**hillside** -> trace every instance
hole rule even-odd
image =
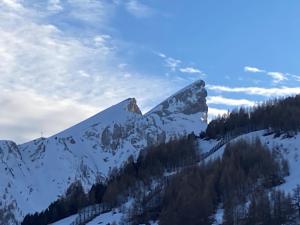
[[[115,205],[112,211],[103,213],[96,217],[88,223],[89,225],[102,223],[106,224],[111,223],[121,224],[126,221],[132,221],[128,224],[142,224],[146,222],[150,224],[178,224],[174,222],[184,218],[186,224],[195,224],[197,216],[204,218],[211,214],[211,219],[199,224],[212,224],[216,225],[225,224],[236,224],[230,222],[224,223],[224,213],[228,210],[221,199],[213,197],[212,206],[209,202],[211,201],[209,196],[213,196],[217,193],[222,194],[231,194],[236,195],[236,184],[243,184],[246,189],[240,192],[242,200],[236,200],[232,203],[235,207],[238,201],[244,202],[247,198],[244,208],[239,209],[246,210],[247,206],[251,200],[252,196],[259,199],[261,196],[254,195],[251,191],[255,186],[257,193],[266,193],[283,196],[280,191],[294,195],[294,191],[300,183],[299,164],[299,157],[300,151],[299,147],[300,137],[299,135],[289,138],[282,136],[276,137],[265,130],[261,130],[237,137],[230,141],[232,146],[242,154],[247,148],[252,151],[256,148],[258,156],[256,153],[245,155],[244,160],[240,165],[246,167],[245,161],[254,160],[249,166],[257,171],[251,173],[251,183],[236,169],[233,170],[229,167],[238,163],[234,157],[231,161],[223,161],[225,164],[223,169],[218,160],[224,158],[224,152],[227,147],[223,146],[217,151],[206,159],[206,166],[202,162],[195,167],[189,165],[197,165],[197,162],[187,161],[182,158],[172,159],[174,166],[168,166],[168,161],[172,156],[164,157],[160,154],[156,154],[153,150],[149,159],[152,163],[147,166],[147,160],[141,165],[146,165],[140,168],[139,174],[148,174],[142,176],[143,185],[135,186],[135,182],[140,183],[139,178],[135,181],[130,181],[130,186],[135,188],[129,192],[131,197],[125,198]],[[272,160],[279,162],[284,170],[278,170],[278,178],[272,176],[266,179],[264,185],[256,187],[257,181],[269,176],[268,173],[273,174],[272,169]],[[218,142],[211,140],[210,141],[195,139],[198,144],[194,151],[199,152],[200,148],[203,154]],[[219,170],[220,176],[230,176],[227,184],[221,188],[222,178],[219,182],[218,178],[212,175],[214,170]],[[67,225],[79,218],[79,214],[77,214],[53,224],[57,225]],[[162,166],[166,172],[153,171],[151,168],[162,168],[152,160],[156,158],[162,157],[165,161]],[[276,152],[276,157],[272,159],[273,156],[263,153],[256,147],[251,147],[252,143],[259,141],[263,151]],[[126,176],[118,181],[118,186],[122,185],[126,181],[127,173],[131,174],[129,167],[121,172],[121,176]],[[166,189],[171,195],[169,204],[164,199]],[[164,148],[175,154],[176,150],[169,145]],[[293,223],[276,223],[274,222],[265,224],[299,224],[299,220]],[[244,215],[241,210],[239,214],[234,214],[240,211],[232,211],[229,215]],[[239,147],[241,140],[251,145]],[[127,193],[124,189],[120,188],[116,193]],[[212,188],[211,182],[217,182],[216,189]],[[288,164],[288,172],[283,168],[286,161]],[[283,211],[287,203],[280,203]],[[200,201],[201,197],[200,193],[204,193],[205,198]],[[183,149],[181,144],[177,143],[176,145]],[[294,210],[294,216],[297,217],[297,211]],[[103,202],[107,201],[106,193]],[[157,149],[161,152],[164,147]],[[262,169],[256,165],[263,165]],[[114,187],[109,184],[109,189]],[[134,177],[134,173],[128,177]],[[202,177],[202,181],[196,177]],[[260,223],[249,223],[255,225]],[[221,191],[224,187],[225,192]],[[239,225],[244,223],[238,222]],[[259,164],[260,159],[262,164]],[[249,190],[249,197],[247,193]]]

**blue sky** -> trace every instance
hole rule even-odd
[[[299,65],[300,53],[300,2],[296,0],[254,0],[250,1],[240,0],[219,1],[215,0],[166,1],[156,0],[0,0],[0,87],[2,91],[0,95],[0,139],[11,139],[21,142],[40,136],[41,131],[46,135],[50,135],[98,112],[128,97],[135,97],[144,113],[172,93],[198,79],[203,79],[207,82],[209,111],[211,118],[218,114],[243,105],[249,106],[270,98],[300,93],[300,69]]]

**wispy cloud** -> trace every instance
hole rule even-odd
[[[1,106],[0,115],[0,129],[1,139],[9,139],[13,138],[13,140],[18,142],[32,139],[34,137],[39,137],[41,132],[42,132],[46,135],[52,134],[67,127],[72,125],[86,117],[91,115],[98,109],[87,104],[76,102],[69,99],[59,99],[40,95],[29,89],[17,90],[12,91],[9,89],[3,89],[3,86],[0,95],[0,102]]]
[[[186,67],[178,69],[181,70],[179,71],[183,73],[196,74],[202,74],[204,73],[200,70],[196,68],[192,67]]]
[[[276,83],[278,83],[285,80],[288,80],[287,76],[288,75],[280,72],[267,72],[267,75],[273,78],[273,82]]]
[[[141,18],[146,18],[151,16],[155,14],[155,10],[152,8],[144,4],[137,0],[129,0],[126,4],[126,8],[128,12],[136,17]]]
[[[244,69],[245,72],[258,73],[263,73],[266,71],[261,69],[260,69],[256,67],[245,66]]]
[[[221,109],[210,107],[208,109],[208,121],[210,121],[218,116],[220,116],[225,114],[229,111],[225,109]]]
[[[172,58],[171,57],[167,57],[166,59],[165,57],[165,63],[166,67],[170,68],[172,72],[176,71],[181,63],[181,60]]]
[[[279,72],[267,71],[256,67],[246,66],[245,65],[244,70],[245,72],[256,73],[263,73],[272,78],[274,84],[275,83],[279,83],[283,81],[288,80],[288,75],[290,74],[286,73]]]
[[[247,99],[240,99],[226,98],[222,96],[209,96],[207,99],[207,103],[210,104],[224,105],[231,106],[254,106],[256,103]]]
[[[167,58],[167,57],[164,53],[158,52],[157,53],[155,52],[156,55],[162,58]]]
[[[232,87],[216,85],[207,85],[207,89],[218,92],[237,93],[241,93],[249,95],[255,95],[267,97],[276,97],[293,95],[300,94],[300,87],[285,87],[273,88],[253,87]]]
[[[178,72],[188,74],[202,75],[200,76],[203,77],[207,75],[201,70],[193,66],[187,66],[183,64],[185,64],[182,60],[167,56],[166,54],[159,52],[154,52],[154,54],[158,56],[163,60],[164,64],[164,66],[170,70],[169,72]]]
[[[49,0],[48,3],[47,9],[50,11],[58,12],[63,10],[63,7],[60,1],[61,0]]]
[[[1,0],[0,3],[0,5],[5,6],[6,6],[12,9],[17,10],[23,9],[22,5],[15,0]]]
[[[300,76],[298,75],[290,74],[286,74],[291,77],[297,81],[300,82]]]
[[[118,56],[118,49],[123,47],[115,44],[115,37],[110,34],[98,31],[88,32],[83,36],[68,30],[68,26],[61,29],[59,25],[51,23],[47,16],[56,10],[60,10],[59,16],[69,18],[65,21],[80,20],[86,24],[97,24],[100,28],[106,20],[111,17],[110,12],[110,5],[106,7],[104,1],[86,1],[80,0],[64,2],[60,1],[52,1],[40,8],[41,6],[28,7],[30,1],[23,5],[24,1],[0,0],[0,86],[1,90],[0,97],[1,106],[0,115],[0,139],[9,138],[19,142],[39,136],[41,130],[43,129],[45,135],[50,135],[110,106],[129,97],[136,97],[143,110],[149,109],[182,85],[171,79],[155,77],[150,74],[140,74],[127,68],[126,61]]]

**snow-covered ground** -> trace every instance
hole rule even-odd
[[[215,215],[215,223],[214,221],[213,225],[221,225],[223,221],[224,210],[222,209],[218,209]]]
[[[74,222],[77,216],[77,214],[70,216],[66,218],[51,224],[52,225],[69,225],[73,222]]]
[[[232,140],[231,143],[242,139],[250,141],[254,141],[257,137],[271,150],[275,148],[281,153],[284,158],[288,160],[289,164],[290,174],[286,179],[286,182],[279,187],[284,191],[291,192],[300,182],[300,142],[300,133],[291,138],[287,138],[283,135],[279,137],[274,137],[274,135],[265,135],[267,132],[263,130],[262,131],[258,131],[243,135],[240,136]],[[225,148],[225,145],[216,152],[208,158],[207,157],[206,161],[215,159],[222,156]],[[201,147],[201,142],[200,145]]]
[[[251,141],[255,141],[258,137],[270,150],[274,149],[278,150],[284,158],[288,160],[289,165],[289,169],[290,175],[285,178],[286,182],[279,186],[278,189],[282,190],[290,194],[296,186],[300,184],[300,157],[299,159],[300,151],[300,133],[291,138],[287,138],[283,135],[279,137],[274,137],[274,135],[266,135],[267,131],[262,130],[239,136],[230,142],[235,142],[241,139]],[[213,160],[222,157],[224,152],[225,146],[223,146],[216,152],[205,160],[206,161]],[[215,215],[215,221],[214,225],[222,224],[224,209],[218,209]],[[207,151],[212,147],[209,145],[215,141],[212,140],[208,142],[206,141],[201,141],[199,144],[201,148]],[[203,148],[203,146],[209,147],[207,148]]]
[[[91,221],[92,222],[87,223],[87,225],[95,225],[104,224],[102,225],[111,224],[120,224],[122,221],[124,214],[119,212],[115,212],[114,211],[110,212],[102,214]]]
[[[119,210],[115,210],[113,211],[101,214],[91,221],[86,224],[89,225],[97,225],[102,224],[100,225],[115,224],[120,224],[123,220],[124,214],[118,211]],[[73,215],[64,219],[63,219],[51,224],[52,225],[69,225],[76,220],[77,214],[76,214],[74,215]]]

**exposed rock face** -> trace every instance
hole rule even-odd
[[[146,114],[142,114],[134,98],[130,98],[101,112],[90,118],[60,133],[48,138],[35,140],[18,146],[12,143],[0,145],[0,157],[20,165],[17,179],[9,174],[0,175],[0,179],[10,179],[11,183],[17,182],[19,188],[5,187],[6,183],[0,183],[0,191],[5,191],[12,197],[4,202],[8,204],[15,199],[17,205],[20,209],[16,214],[19,219],[26,214],[45,209],[52,202],[67,189],[70,184],[77,180],[81,181],[87,190],[97,180],[108,176],[111,170],[120,167],[132,154],[135,158],[143,148],[165,142],[173,138],[179,137],[193,132],[199,133],[206,128],[206,118],[207,112],[205,82],[197,81],[173,95]],[[4,157],[1,153],[2,145],[10,145],[6,150],[9,155]],[[19,176],[23,177],[20,183]]]
[[[138,106],[135,98],[130,98],[132,99],[127,99],[129,100],[128,105],[128,111],[131,112],[132,112],[142,115],[142,113]]]
[[[104,148],[113,150],[113,151],[117,149],[120,144],[122,140],[122,139],[126,137],[126,127],[122,127],[122,125],[116,124],[115,123],[112,127],[108,126],[104,129],[101,136],[101,140]]]
[[[195,82],[189,86],[181,90],[163,102],[148,113],[147,114],[151,114],[155,113],[163,117],[180,113],[187,115],[193,115],[191,114],[201,113],[201,120],[206,122],[207,118],[208,107],[206,103],[207,92],[205,88],[205,82],[201,80]]]
[[[163,116],[172,114],[177,113],[183,113],[188,115],[193,114],[200,112],[207,112],[208,108],[206,102],[207,92],[205,88],[205,82],[201,80],[200,80],[185,88],[180,91],[166,100],[158,106],[152,110],[151,110],[149,114],[155,112],[162,115]]]

